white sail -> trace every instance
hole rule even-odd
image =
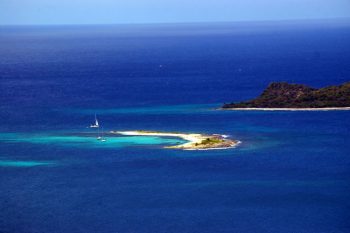
[[[91,125],[90,124],[90,128],[99,128],[99,124],[95,113],[95,124]]]

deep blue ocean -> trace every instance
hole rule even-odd
[[[350,233],[350,111],[299,112],[219,111],[214,109],[225,103],[255,98],[271,81],[285,81],[318,87],[340,84],[350,80],[350,21],[304,21],[186,24],[72,26],[0,26],[0,233],[242,233]],[[181,143],[181,139],[152,137],[108,136],[105,143],[96,140],[96,131],[87,128],[94,120],[95,112],[105,131],[142,129],[147,130],[226,134],[243,142],[238,148],[225,150],[189,151],[163,149],[164,145]]]

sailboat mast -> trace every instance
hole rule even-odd
[[[104,142],[106,141],[106,138],[104,136],[104,130],[102,126],[101,130],[102,128],[101,137],[101,141]]]

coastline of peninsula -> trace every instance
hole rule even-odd
[[[235,103],[226,103],[219,109],[224,110],[232,110],[275,111],[322,111],[345,110],[350,110],[350,82],[345,83],[337,86],[330,86],[317,89],[301,84],[291,84],[284,82],[274,82],[267,87],[260,96],[252,100]]]
[[[350,110],[350,107],[333,107],[315,108],[262,108],[258,107],[246,108],[241,107],[243,108],[219,108],[219,110],[238,111],[346,111]]]

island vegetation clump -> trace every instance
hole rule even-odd
[[[217,137],[209,137],[203,140],[199,143],[196,143],[196,146],[203,145],[212,145],[222,143],[224,142],[224,140]]]
[[[276,83],[271,83],[259,97],[255,99],[238,103],[234,103],[224,104],[222,108],[316,108],[339,107],[350,107],[350,82],[348,82],[338,86],[331,86],[318,89],[299,84],[291,84],[284,82],[274,82]]]

